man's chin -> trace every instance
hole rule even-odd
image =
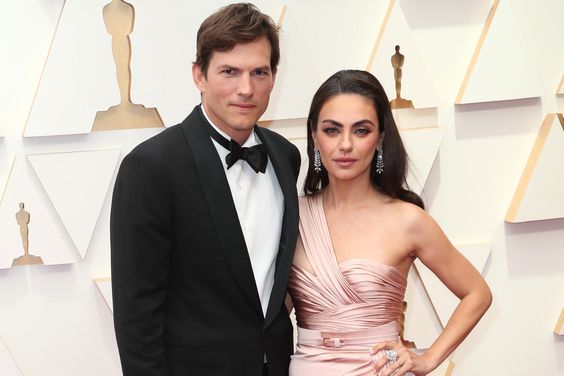
[[[243,131],[252,129],[257,122],[258,120],[258,118],[254,118],[250,119],[245,119],[243,122],[243,120],[236,123],[235,124],[233,128],[234,128],[240,131]]]

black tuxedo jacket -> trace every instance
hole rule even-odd
[[[284,213],[280,243],[277,256],[275,278],[267,313],[264,317],[243,235],[221,161],[203,123],[205,119],[198,105],[183,122],[142,143],[124,158],[117,177],[113,195],[111,215],[111,261],[115,329],[124,376],[162,375],[203,376],[225,375],[242,376],[261,376],[266,353],[270,376],[287,375],[290,355],[293,351],[293,331],[284,302],[289,271],[297,238],[298,218],[296,183],[300,161],[298,149],[281,136],[267,129],[254,127],[266,149],[284,196]]]

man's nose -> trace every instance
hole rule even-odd
[[[242,74],[238,83],[238,94],[244,96],[251,96],[253,93],[253,86],[252,81],[250,75],[244,74],[243,75]]]

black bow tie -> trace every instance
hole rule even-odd
[[[236,141],[232,140],[230,142],[230,152],[225,158],[227,165],[228,169],[240,159],[246,161],[255,172],[259,172],[264,173],[266,169],[267,163],[267,156],[266,151],[263,144],[258,144],[251,147],[241,147]]]
[[[263,144],[258,144],[251,147],[242,147],[235,141],[231,139],[230,141],[224,137],[206,121],[204,121],[208,130],[210,137],[216,141],[226,149],[231,151],[230,152],[225,159],[228,169],[234,165],[239,160],[245,160],[254,171],[264,173],[266,169],[268,161],[266,150]]]

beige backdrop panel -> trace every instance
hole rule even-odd
[[[436,112],[398,114],[402,129],[441,126],[445,130],[439,146],[417,137],[412,142],[430,156],[424,165],[430,170],[422,190],[428,209],[451,238],[462,244],[491,240],[493,252],[483,271],[494,292],[494,304],[477,328],[451,357],[456,364],[452,375],[556,375],[564,373],[564,343],[553,334],[556,312],[562,311],[562,288],[564,284],[563,219],[506,225],[503,219],[538,133],[539,124],[547,113],[562,112],[562,95],[554,95],[555,84],[561,80],[564,54],[561,41],[564,30],[561,0],[512,0],[513,16],[523,36],[522,42],[511,34],[497,33],[500,49],[487,58],[489,65],[522,64],[502,53],[504,47],[518,48],[515,55],[532,57],[523,73],[541,87],[540,98],[452,106],[492,4],[489,0],[456,2],[397,0],[440,99]],[[108,1],[83,2],[68,0],[40,85],[39,79],[63,1],[46,2],[37,0],[23,4],[12,2],[0,13],[2,35],[18,35],[10,39],[0,71],[1,124],[5,137],[0,140],[0,156],[9,162],[14,154],[23,165],[12,175],[0,211],[0,258],[10,261],[20,251],[21,239],[15,217],[21,195],[29,191],[31,251],[38,244],[47,244],[52,252],[67,252],[74,265],[29,266],[0,270],[0,335],[24,375],[120,375],[120,371],[110,309],[93,279],[109,276],[109,195],[103,200],[84,260],[76,251],[65,220],[61,220],[31,165],[26,162],[25,155],[111,149],[120,149],[122,155],[160,130],[130,130],[78,135],[63,135],[89,132],[94,114],[120,101],[108,34],[103,24],[101,9]],[[288,5],[282,40],[282,61],[270,109],[264,119],[276,119],[266,125],[288,137],[305,151],[305,118],[311,97],[319,83],[338,68],[365,67],[380,30],[389,1],[360,1],[345,6],[340,2],[270,1],[256,3],[276,19],[283,5]],[[199,4],[169,0],[165,2],[131,1],[137,12],[132,35],[132,102],[157,108],[168,126],[183,119],[199,99],[190,75],[197,25],[209,12],[227,2],[216,1]],[[409,276],[406,334],[421,347],[428,347],[441,330],[440,321],[415,269]],[[521,88],[502,84],[505,99],[523,97]],[[55,135],[22,139],[21,133],[38,87],[26,135]],[[489,90],[485,80],[475,80],[478,92]],[[509,344],[527,344],[499,352]],[[303,153],[301,180],[307,163]],[[296,122],[278,120],[296,118]]]

